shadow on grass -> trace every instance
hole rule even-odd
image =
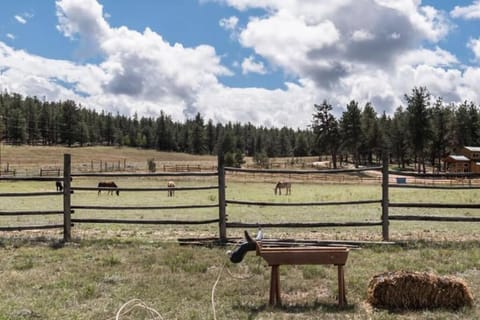
[[[476,248],[480,245],[480,241],[475,241],[471,240],[465,241],[460,240],[458,241],[442,241],[420,240],[409,240],[405,241],[397,241],[398,245],[405,249],[461,249],[469,249]]]
[[[137,239],[133,238],[127,239],[109,238],[87,239],[73,239],[69,242],[65,242],[61,237],[49,236],[42,235],[37,236],[18,234],[10,237],[7,233],[0,236],[0,248],[5,247],[46,246],[56,249],[71,245],[121,245],[144,244],[148,243],[157,246],[161,245],[162,241],[156,241],[153,243],[147,240]],[[377,252],[394,252],[399,250],[438,249],[452,249],[459,250],[477,248],[480,244],[480,240],[476,241],[472,240],[464,241],[460,239],[457,241],[448,240],[440,241],[417,239],[419,240],[404,240],[394,241],[384,245],[381,243],[366,243],[356,245],[361,248],[370,249]],[[219,241],[215,238],[199,239],[190,239],[180,238],[175,242],[182,246],[193,247],[199,246],[214,249],[238,244],[239,239],[230,239],[225,243]],[[302,240],[298,240],[300,245],[303,245]]]
[[[23,247],[46,246],[50,247],[53,249],[58,249],[64,247],[65,243],[62,239],[54,238],[43,236],[38,236],[34,237],[30,236],[13,236],[15,237],[2,236],[0,239],[0,248],[7,247],[12,247],[16,248]]]
[[[316,313],[320,312],[329,313],[354,313],[356,310],[356,306],[348,304],[347,306],[343,307],[339,307],[338,304],[318,301],[314,301],[316,302],[305,304],[285,304],[281,306],[273,307],[266,304],[257,305],[247,304],[244,305],[240,304],[232,308],[249,314],[248,319],[255,319],[260,313],[265,312],[278,312],[290,314]]]

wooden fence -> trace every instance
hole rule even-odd
[[[134,224],[179,225],[218,224],[218,239],[223,242],[228,241],[227,228],[271,227],[280,228],[362,227],[368,227],[377,226],[381,227],[383,241],[389,241],[389,220],[420,221],[470,222],[480,222],[480,217],[462,216],[444,216],[420,214],[416,215],[397,215],[389,213],[390,208],[451,208],[480,209],[480,204],[450,203],[401,203],[389,201],[389,188],[406,188],[452,190],[480,190],[480,185],[471,184],[471,178],[480,178],[479,174],[438,174],[432,175],[394,172],[388,170],[388,159],[384,157],[382,166],[355,169],[297,170],[269,170],[247,169],[225,167],[223,157],[219,155],[217,170],[209,172],[172,172],[150,173],[71,173],[71,156],[67,153],[64,157],[63,177],[14,177],[0,176],[0,181],[62,181],[64,191],[48,192],[0,193],[0,197],[63,196],[63,208],[58,210],[12,211],[0,211],[0,216],[57,215],[63,215],[63,224],[54,224],[0,227],[0,231],[27,230],[59,228],[63,228],[64,241],[71,241],[71,229],[73,224],[90,223],[109,224],[113,223],[128,224]],[[355,173],[372,170],[379,171],[381,178],[378,182],[382,186],[378,199],[357,199],[353,201],[299,202],[264,202],[228,199],[226,192],[226,177],[244,174],[289,175],[329,175]],[[189,187],[175,187],[174,191],[201,190],[218,190],[218,202],[214,204],[179,205],[171,206],[160,205],[150,206],[114,206],[80,205],[72,203],[71,194],[77,190],[90,191],[105,190],[97,187],[78,187],[71,185],[76,177],[121,177],[125,178],[160,177],[184,177],[217,177],[218,184]],[[378,204],[381,208],[381,216],[377,221],[318,222],[303,223],[299,222],[265,223],[261,222],[249,223],[234,221],[227,221],[227,204],[246,206],[281,206],[285,207],[300,206],[344,206]],[[78,218],[72,217],[76,210],[164,210],[203,209],[210,208],[218,210],[218,218],[205,220],[154,220],[132,219],[87,218]],[[397,183],[391,183],[391,178],[393,174],[397,177],[408,177],[412,179],[443,179],[462,178],[470,181],[470,183],[461,185],[442,184],[438,185],[404,183],[407,181],[397,179]],[[172,190],[168,187],[138,188],[127,188],[117,188],[122,192],[142,192],[165,191]]]
[[[55,215],[65,215],[64,209],[59,209],[57,210],[42,210],[22,211],[18,210],[10,211],[0,211],[0,216],[22,216]],[[65,223],[60,224],[42,224],[22,226],[0,226],[0,231],[11,231],[34,230],[64,228]],[[53,192],[18,192],[0,193],[0,198],[5,197],[26,197],[51,196],[58,197],[63,195],[63,192],[57,191]],[[58,181],[62,178],[44,177],[16,177],[0,176],[0,181]]]
[[[337,222],[323,222],[305,223],[295,222],[269,223],[255,222],[257,223],[231,222],[226,223],[226,228],[247,228],[260,226],[274,228],[308,228],[331,227],[350,227],[383,226],[383,222],[380,220],[376,221],[371,221],[367,222],[363,221]],[[335,202],[274,202],[257,202],[245,200],[226,200],[226,205],[230,204],[252,206],[280,206],[284,207],[301,206],[340,206],[357,205],[372,204],[376,203],[381,204],[382,200],[379,195],[379,200],[362,200]],[[267,170],[251,169],[229,168],[225,168],[226,172],[246,173],[250,173],[254,172],[258,174],[262,173],[267,174],[276,174],[277,176],[281,174],[293,175],[320,175],[359,172],[377,170],[382,170],[382,167],[368,167],[370,168],[354,169],[322,170]]]
[[[49,168],[47,169],[40,169],[40,176],[60,176],[61,174],[61,169],[59,168],[55,168],[53,169]]]

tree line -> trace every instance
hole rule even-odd
[[[184,122],[175,121],[162,111],[158,117],[140,117],[136,114],[132,117],[88,109],[70,100],[53,102],[40,100],[36,97],[24,97],[20,94],[3,92],[0,96],[0,130],[2,142],[13,144],[85,146],[90,145],[107,145],[124,146],[199,154],[216,154],[221,146],[226,155],[227,164],[240,166],[244,156],[252,156],[260,165],[272,157],[292,157],[330,155],[334,167],[344,161],[352,162],[357,166],[375,163],[387,149],[391,158],[401,169],[413,163],[419,172],[425,170],[426,164],[440,169],[442,159],[464,145],[480,146],[480,116],[478,106],[472,102],[455,103],[444,103],[441,98],[433,99],[426,87],[414,87],[410,93],[404,95],[406,106],[398,106],[393,115],[378,114],[371,102],[361,106],[354,100],[347,104],[344,112],[339,117],[333,114],[333,107],[326,100],[312,107],[312,124],[305,129],[279,128],[269,128],[248,123],[215,123],[211,120],[205,120],[200,113]]]

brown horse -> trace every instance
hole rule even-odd
[[[291,184],[290,182],[278,181],[274,189],[275,196],[276,194],[277,196],[277,192],[280,196],[282,194],[282,190],[284,187],[285,191],[285,195],[290,195],[291,193]]]
[[[106,190],[108,193],[109,194],[113,195],[114,190],[115,191],[117,195],[118,196],[119,196],[119,192],[118,187],[115,182],[111,181],[109,182],[99,182],[98,184],[98,188],[102,188],[98,190],[98,195],[100,195],[102,190]]]
[[[167,192],[168,197],[173,197],[175,194],[175,185],[174,181],[168,181],[167,186],[169,188],[168,193]]]
[[[63,192],[63,186],[61,181],[56,181],[56,190],[61,192],[62,190]]]

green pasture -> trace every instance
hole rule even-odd
[[[230,263],[226,252],[234,246],[184,246],[177,243],[176,238],[218,236],[218,225],[168,226],[109,224],[77,224],[72,229],[73,243],[61,243],[62,230],[13,232],[0,232],[0,319],[115,319],[116,314],[128,300],[137,299],[162,315],[163,319],[214,319],[214,309],[216,319],[480,319],[477,294],[480,289],[480,271],[479,226],[474,223],[394,222],[390,224],[391,238],[396,244],[367,244],[351,250],[346,267],[347,308],[339,309],[336,304],[336,268],[332,266],[284,266],[280,267],[283,307],[275,309],[267,307],[270,269],[261,258],[250,252],[239,265]],[[398,270],[425,271],[460,277],[467,282],[475,298],[473,309],[402,311],[375,310],[365,303],[369,281],[376,273]],[[262,181],[255,182],[227,181],[227,199],[266,202],[302,202],[378,200],[382,197],[380,185],[324,184],[313,181],[294,183],[291,196],[274,196],[273,183]],[[254,223],[281,222],[378,221],[381,214],[380,205],[272,207],[251,205],[247,206],[230,204],[227,208],[228,220]],[[214,204],[218,202],[217,190],[177,191],[175,197],[168,197],[166,192],[121,192],[119,197],[93,191],[76,191],[72,196],[72,205],[131,206]],[[381,226],[364,228],[263,229],[266,238],[280,238],[381,241]],[[98,218],[203,220],[216,218],[219,212],[214,208],[190,210],[139,210],[115,211],[77,210],[73,217]],[[477,203],[480,190],[469,190],[391,189],[390,201],[397,202]],[[0,197],[0,211],[28,210],[60,210],[63,204],[62,196]],[[1,181],[0,193],[54,191],[54,182],[9,182]],[[480,210],[450,209],[414,209],[392,208],[391,214],[416,214],[478,216]],[[0,217],[1,226],[9,226],[63,222],[62,216],[34,216],[18,217]],[[166,187],[166,178],[115,178],[119,187]],[[175,179],[177,187],[217,185],[216,178]],[[119,319],[154,319],[147,309],[138,307],[123,315]],[[72,183],[74,187],[95,187],[99,179],[78,177]],[[240,237],[244,229],[228,229],[228,237]]]
[[[294,203],[337,202],[381,199],[381,188],[379,184],[327,184],[313,181],[293,183],[292,194],[288,196],[275,196],[273,190],[274,184],[270,182],[244,182],[227,180],[226,199],[259,202]],[[229,204],[226,209],[229,222],[243,222],[256,224],[290,222],[379,222],[381,217],[381,207],[379,203],[372,204],[313,206],[278,206]],[[145,206],[212,205],[218,204],[218,191],[214,190],[177,191],[175,197],[167,197],[167,191],[135,192],[121,192],[120,196],[109,195],[104,191],[99,195],[94,191],[77,190],[72,196],[72,206],[121,206],[126,207]],[[113,224],[76,224],[73,228],[72,234],[75,238],[105,233],[112,234],[116,232],[140,236],[145,234],[147,238],[157,237],[168,240],[174,240],[183,234],[186,237],[218,237],[218,227],[216,223],[204,225],[168,225],[164,226]],[[410,221],[390,221],[390,240],[422,239],[427,240],[477,240],[480,235],[478,223]],[[132,210],[108,210],[76,209],[73,218],[96,218],[152,220],[208,220],[218,218],[218,208],[201,208],[203,209]],[[349,240],[382,240],[381,226],[376,227],[316,228],[285,229],[267,228],[263,230],[267,237],[278,238],[284,237],[297,238]],[[390,188],[390,202],[453,203],[479,203],[480,190],[452,190],[408,189]],[[0,211],[26,210],[63,210],[63,199],[61,195],[32,197],[1,197]],[[480,216],[480,209],[390,208],[390,215]],[[13,182],[1,181],[0,192],[25,192],[54,191],[54,182],[42,182],[20,181]],[[63,216],[0,216],[1,226],[13,226],[34,224],[63,223]],[[168,178],[162,177],[126,177],[114,179],[120,187],[143,188],[165,187]],[[196,186],[212,186],[217,185],[216,177],[199,177],[195,178],[177,177],[176,182],[177,187]],[[72,183],[72,187],[96,187],[100,178],[76,177]],[[229,229],[226,234],[230,237],[238,237],[242,235],[243,229]]]

